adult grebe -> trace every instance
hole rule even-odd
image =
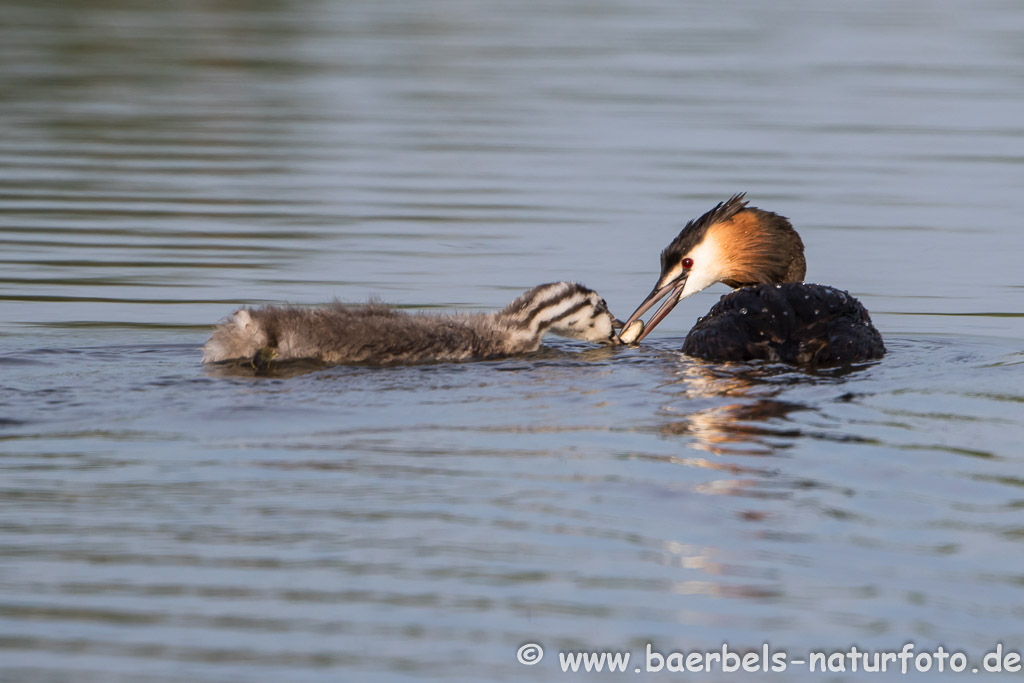
[[[690,330],[682,348],[684,354],[714,361],[763,359],[794,364],[816,365],[862,361],[881,357],[885,352],[883,341],[862,304],[848,293],[828,286],[802,283],[806,269],[803,242],[784,216],[747,206],[742,192],[719,204],[695,221],[690,221],[661,254],[661,275],[656,286],[627,321],[622,338],[631,340],[639,317],[665,296],[669,296],[635,340],[640,342],[681,300],[719,281],[737,289],[726,295]]]
[[[622,326],[609,312],[606,302],[597,293],[577,283],[559,282],[534,287],[497,313],[457,314],[408,314],[380,304],[351,306],[338,303],[312,308],[276,306],[239,310],[219,325],[203,348],[204,364],[244,358],[256,367],[265,367],[274,362],[305,359],[332,364],[352,363],[374,365],[491,359],[536,351],[545,333],[605,344],[620,344],[613,328]]]

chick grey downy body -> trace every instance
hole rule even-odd
[[[805,365],[845,363],[879,358],[887,351],[864,306],[849,293],[830,287],[802,282],[806,269],[803,242],[786,217],[748,206],[743,194],[737,194],[688,224],[661,254],[661,275],[656,286],[626,323],[628,327],[662,298],[668,297],[635,340],[642,341],[679,301],[719,281],[737,289],[726,295],[692,328],[681,349],[685,354],[713,361],[760,359]]]
[[[354,305],[336,303],[311,308],[291,306],[269,306],[241,309],[219,324],[203,348],[204,364],[245,358],[258,367],[289,360],[313,360],[329,364],[389,365],[502,358],[538,350],[545,333],[604,344],[619,344],[613,328],[621,325],[611,314],[604,300],[594,291],[576,283],[560,282],[536,286],[496,313],[408,313],[377,303]]]

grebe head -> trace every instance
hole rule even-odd
[[[541,335],[548,332],[561,336],[586,341],[607,344],[620,344],[614,329],[622,327],[622,323],[611,314],[604,299],[592,290],[580,284],[568,282],[558,282],[538,286],[526,292],[499,313],[512,327],[531,335]]]
[[[679,234],[661,253],[661,273],[657,284],[625,324],[631,324],[663,298],[668,298],[646,325],[636,341],[642,340],[681,300],[718,282],[734,287],[763,283],[795,282],[804,279],[806,267],[802,241],[786,218],[774,213],[747,206],[744,193],[739,193],[687,224]]]

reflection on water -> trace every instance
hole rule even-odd
[[[576,1],[558,3],[342,2],[152,5],[113,0],[13,2],[0,5],[0,570],[0,678],[20,681],[545,680],[557,674],[557,650],[742,647],[895,649],[941,643],[979,658],[997,642],[1024,649],[1020,450],[1024,376],[1017,194],[1022,181],[1019,7],[1002,2],[872,2],[849,5]],[[687,299],[641,348],[597,348],[556,339],[536,354],[499,361],[386,368],[290,366],[265,375],[245,366],[202,368],[199,349],[214,322],[246,303],[382,299],[413,308],[495,309],[536,283],[573,278],[598,290],[621,317],[648,290],[661,248],[685,222],[736,191],[791,218],[808,247],[809,279],[851,290],[869,308],[890,352],[880,363],[816,372],[778,366],[705,364],[678,355],[684,332],[722,289]],[[549,654],[531,669],[513,659],[523,642],[541,642]]]
[[[816,410],[815,406],[776,398],[790,393],[794,387],[803,384],[843,386],[845,377],[870,369],[875,363],[816,369],[791,368],[783,365],[730,363],[722,364],[692,361],[674,378],[682,404],[677,410],[672,403],[666,409],[667,415],[687,413],[684,418],[665,422],[660,429],[664,435],[687,435],[696,441],[690,447],[717,455],[774,455],[785,449],[785,440],[805,438],[837,439],[843,441],[856,441],[862,438],[850,435],[830,436],[826,434],[820,435],[785,426],[771,427],[761,423],[788,423],[787,417],[793,412]],[[693,411],[692,401],[704,398],[727,398],[735,401]],[[851,394],[845,394],[832,399],[839,402],[848,402],[855,397]]]

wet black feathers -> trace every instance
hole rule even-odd
[[[860,302],[846,292],[827,286],[799,283],[749,285],[726,295],[695,325],[686,338],[682,350],[685,354],[712,361],[739,361],[759,359],[804,365],[821,365],[862,361],[879,358],[886,352],[880,333],[872,325],[868,312]]]

